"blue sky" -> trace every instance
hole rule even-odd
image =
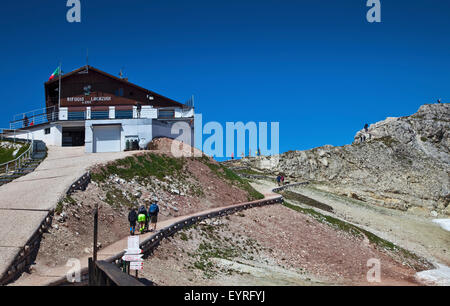
[[[66,73],[86,64],[86,49],[89,48],[89,64],[116,75],[123,66],[130,81],[182,102],[195,94],[197,111],[203,114],[203,121],[231,121],[280,122],[280,151],[311,148],[327,144],[340,145],[351,143],[354,135],[366,123],[373,123],[389,116],[411,115],[423,104],[433,102],[439,97],[446,103],[450,100],[450,0],[409,1],[405,0],[382,0],[382,23],[371,24],[366,21],[366,0],[310,0],[306,1],[227,0],[192,1],[156,0],[128,1],[82,0],[82,23],[66,22],[66,0],[29,1],[5,1],[0,7],[2,110],[0,114],[0,127],[7,127],[14,114],[44,107],[44,83],[61,60]]]

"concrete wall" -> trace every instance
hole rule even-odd
[[[46,124],[48,125],[43,125],[35,128],[31,128],[26,131],[19,131],[14,135],[18,138],[27,139],[28,136],[29,139],[40,140],[44,142],[48,146],[62,146],[62,126],[57,124]],[[50,134],[45,135],[45,129],[50,128]]]
[[[129,137],[133,138],[134,137],[139,139],[141,144],[145,147],[152,139],[152,119],[129,119],[113,120],[86,120],[85,125],[85,153],[93,153],[94,146],[93,145],[93,125],[108,125],[121,124],[121,149],[123,152],[126,148],[126,141]]]

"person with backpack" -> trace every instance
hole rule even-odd
[[[136,224],[138,217],[138,216],[134,207],[132,209],[131,207],[128,217],[128,219],[130,223],[130,235],[134,236],[135,234],[135,230]]]
[[[279,174],[276,179],[278,186],[280,186],[281,178],[281,177]]]
[[[152,232],[156,231],[157,222],[159,210],[158,201],[157,199],[154,199],[153,203],[150,206],[148,213],[150,219],[151,225],[150,232]]]
[[[142,107],[141,103],[137,102],[136,106],[137,108],[137,118],[140,119],[141,117],[141,113]]]
[[[139,228],[140,233],[143,234],[145,230],[146,227],[145,226],[148,221],[147,209],[146,209],[145,205],[141,205],[139,208],[138,212],[138,216]]]

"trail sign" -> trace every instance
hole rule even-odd
[[[128,237],[128,248],[124,251],[126,251],[126,255],[135,255],[142,254],[142,250],[140,249],[139,242],[139,236],[132,236]]]
[[[130,265],[130,270],[142,271],[143,269],[143,263],[131,262]]]
[[[139,236],[130,236],[128,239],[128,248],[125,250],[126,252],[122,258],[123,262],[124,261],[130,262],[130,270],[134,270],[138,271],[143,270],[143,262],[142,255],[143,257],[142,251],[139,246]]]
[[[125,254],[122,258],[122,260],[132,262],[143,262],[142,256],[144,255],[136,255],[132,254],[134,255]]]

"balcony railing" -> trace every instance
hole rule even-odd
[[[56,107],[49,107],[51,108],[46,108],[32,111],[30,112],[19,114],[14,116],[14,120],[10,122],[10,129],[15,130],[24,128],[34,126],[51,122],[57,121],[59,118],[58,112]]]
[[[111,107],[107,110],[92,110],[88,106],[85,111],[79,108],[76,110],[72,110],[69,108],[61,108],[51,107],[24,113],[14,116],[14,120],[10,122],[10,130],[18,130],[52,122],[61,121],[75,121],[94,120],[117,119],[137,119],[141,118],[146,119],[159,119],[166,120],[187,118],[191,118],[195,115],[193,109],[181,109],[165,108],[155,109],[144,105],[139,113],[135,106],[131,109],[127,109]]]

